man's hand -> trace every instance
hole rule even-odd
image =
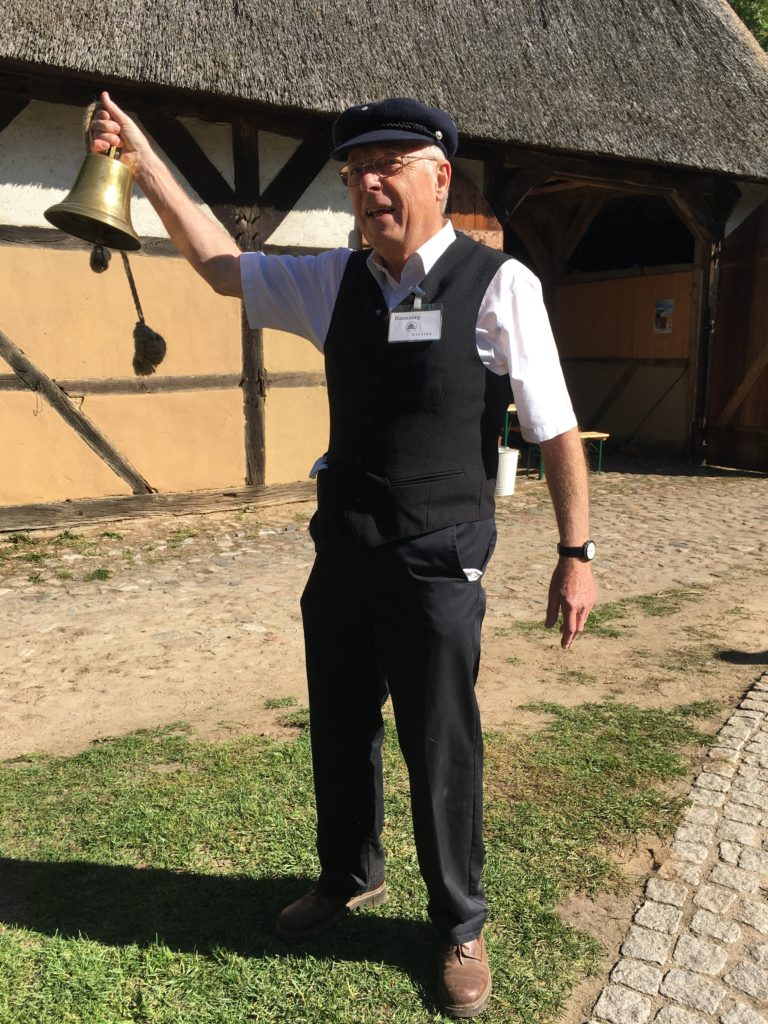
[[[140,168],[155,156],[149,142],[136,123],[112,101],[107,92],[102,92],[100,99],[101,106],[97,107],[91,120],[91,153],[106,153],[112,146],[121,149],[121,161],[127,165],[135,177],[138,173]]]
[[[545,627],[551,628],[557,623],[558,613],[562,610],[563,620],[561,645],[564,650],[570,649],[578,635],[583,632],[589,613],[595,603],[596,589],[592,573],[591,564],[572,558],[561,557],[551,579]]]

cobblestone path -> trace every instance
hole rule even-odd
[[[591,1024],[768,1024],[768,742],[768,672],[757,682],[719,732],[693,788],[685,820],[677,830],[672,848],[677,856],[647,882],[644,899],[637,910],[609,979],[594,1007]]]

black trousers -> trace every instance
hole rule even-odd
[[[371,549],[363,547],[352,535],[317,544],[317,556],[302,598],[317,816],[317,846],[321,867],[320,892],[345,897],[378,884],[384,879],[384,852],[380,841],[383,819],[381,748],[383,734],[382,705],[391,694],[400,746],[409,772],[414,832],[420,867],[429,894],[429,914],[445,942],[456,944],[478,936],[487,914],[480,878],[484,854],[482,835],[482,736],[475,693],[485,595],[479,579],[469,580],[464,569],[484,571],[496,540],[494,521],[484,519]]]

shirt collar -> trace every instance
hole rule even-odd
[[[427,275],[439,259],[456,238],[453,224],[449,221],[421,246],[406,262],[399,282],[394,279],[379,258],[372,251],[367,260],[367,266],[374,277],[382,287],[386,286],[390,289],[399,291],[408,290],[414,285],[420,283]]]

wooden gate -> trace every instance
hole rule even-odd
[[[724,243],[721,259],[708,387],[707,416],[707,461],[711,464],[768,471],[768,201],[764,203],[742,223]]]

